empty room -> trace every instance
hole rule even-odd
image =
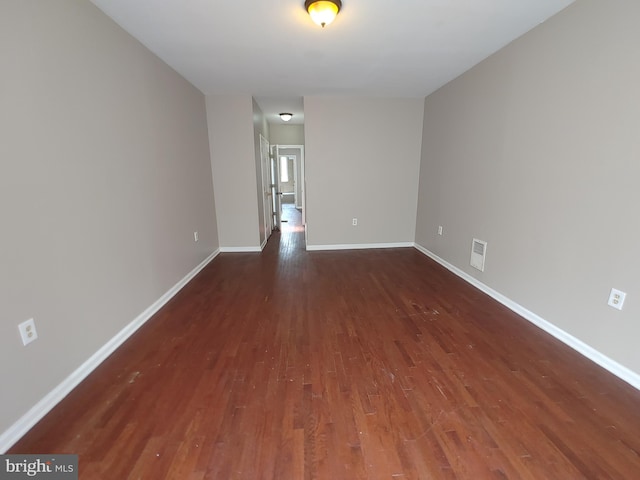
[[[0,2],[1,80],[0,202],[2,225],[0,257],[0,478],[166,479],[632,479],[640,473],[640,224],[636,210],[640,202],[640,3],[635,0],[402,0],[292,0],[219,2],[214,0],[5,0]]]

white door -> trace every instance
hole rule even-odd
[[[281,210],[282,206],[281,199],[282,193],[280,183],[279,149],[278,145],[271,146],[271,183],[272,209],[272,214],[274,229],[281,230]]]
[[[273,221],[272,207],[271,205],[272,201],[271,184],[271,170],[269,148],[269,144],[266,138],[260,135],[260,143],[261,163],[262,183],[264,214],[264,222],[265,238],[269,238],[274,228]]]

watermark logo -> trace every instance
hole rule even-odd
[[[9,455],[0,455],[0,480],[38,479],[43,480],[78,480],[78,455],[18,455],[13,454]]]

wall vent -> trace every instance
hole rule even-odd
[[[475,268],[481,271],[484,271],[484,267],[486,254],[487,242],[480,240],[474,238],[472,243],[470,265]]]

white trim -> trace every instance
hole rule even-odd
[[[411,242],[405,242],[401,243],[386,243],[364,244],[341,244],[319,245],[307,245],[306,250],[309,251],[318,251],[341,250],[375,249],[388,248],[395,248],[414,247],[415,244]]]
[[[252,246],[250,247],[220,247],[220,252],[225,253],[235,253],[256,252],[261,252],[262,250],[260,246]]]
[[[260,251],[263,251],[267,243],[268,239],[269,238],[265,238],[260,247]]]
[[[508,308],[570,347],[640,391],[640,375],[603,354],[594,348],[561,329],[552,323],[546,320],[488,286],[420,245],[414,244],[415,248],[475,287],[493,298]]]
[[[187,284],[197,274],[221,252],[217,249],[131,322],[121,330],[65,379],[33,406],[9,428],[0,435],[0,452],[4,453],[23,436],[108,357]]]

